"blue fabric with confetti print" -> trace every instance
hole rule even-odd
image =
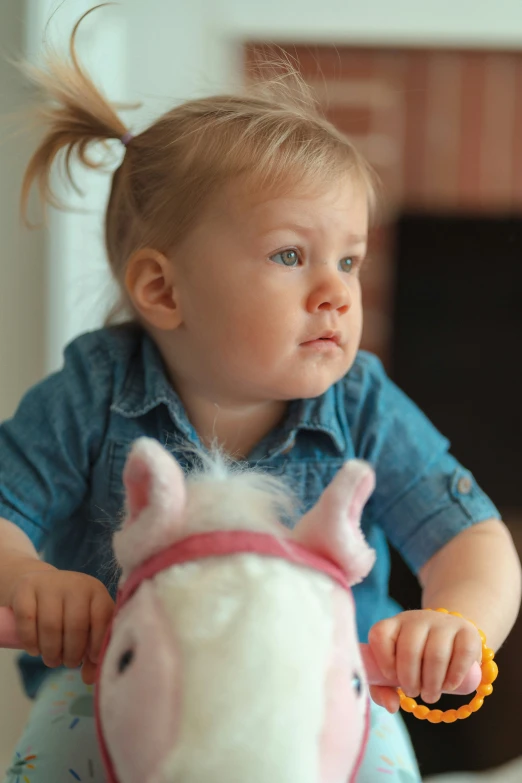
[[[18,744],[13,758],[4,778],[4,783],[88,783],[105,783],[105,775],[97,741],[94,717],[94,688],[83,684],[79,671],[56,670],[48,677],[39,692],[31,712],[30,719]]]
[[[19,742],[3,783],[105,783],[105,775],[97,744],[95,726],[93,688],[82,683],[79,671],[57,670],[48,677],[38,693],[27,727]],[[390,715],[383,709],[372,703],[370,734],[367,750],[356,783],[422,783],[408,734],[400,715]]]

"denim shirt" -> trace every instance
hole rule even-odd
[[[152,340],[138,327],[122,326],[93,331],[76,339],[66,348],[63,368],[31,389],[23,398],[14,417],[0,426],[0,516],[18,525],[50,563],[61,569],[80,571],[100,578],[115,595],[117,576],[111,553],[110,539],[122,516],[123,496],[122,472],[131,443],[141,435],[152,436],[168,447],[188,471],[190,464],[182,445],[202,446],[181,402],[168,381],[161,357]],[[388,595],[389,561],[388,542],[397,549],[414,572],[459,532],[479,521],[498,516],[498,511],[471,476],[448,452],[448,443],[411,401],[388,379],[378,358],[361,350],[348,374],[318,398],[291,401],[284,420],[254,448],[247,462],[286,479],[301,500],[303,512],[312,506],[346,460],[355,457],[367,460],[376,469],[376,489],[364,511],[362,527],[369,544],[377,551],[377,563],[366,579],[354,589],[360,639],[364,642],[373,623],[400,610]],[[27,693],[33,696],[47,671],[40,659],[21,656],[21,669]]]

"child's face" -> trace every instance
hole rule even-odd
[[[362,187],[346,180],[313,197],[296,192],[283,197],[258,200],[237,187],[226,191],[179,249],[179,290],[182,324],[172,335],[172,363],[183,382],[190,380],[199,393],[211,393],[216,401],[255,402],[313,397],[321,394],[348,371],[354,360],[360,341],[362,325],[361,292],[359,271],[366,252],[368,221],[367,197]]]

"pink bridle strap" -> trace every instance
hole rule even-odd
[[[118,609],[134,594],[142,582],[173,566],[210,558],[252,553],[261,556],[285,560],[296,565],[324,573],[346,590],[351,591],[344,572],[335,563],[289,539],[277,537],[271,534],[245,530],[221,530],[195,534],[178,541],[168,548],[153,556],[141,564],[131,573],[118,594]]]

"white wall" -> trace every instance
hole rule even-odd
[[[43,372],[42,352],[44,347],[43,327],[44,321],[44,302],[42,291],[45,275],[43,250],[47,239],[44,233],[29,232],[22,227],[18,210],[18,201],[24,162],[32,149],[33,139],[26,133],[20,133],[20,124],[11,119],[11,115],[20,110],[26,88],[19,72],[0,58],[0,319],[0,416],[5,416],[12,411],[22,390],[37,379]],[[13,55],[19,52],[23,42],[23,5],[12,0],[3,0],[0,9],[0,52]]]
[[[45,235],[25,231],[20,224],[18,216],[18,196],[23,166],[32,146],[32,139],[26,135],[10,136],[13,127],[4,116],[19,109],[25,90],[22,80],[15,70],[0,58],[0,194],[0,420],[10,415],[23,391],[44,373],[43,361],[45,322],[43,289],[45,280],[44,253]],[[22,697],[11,653],[0,651],[0,777],[27,715],[27,704]],[[24,5],[14,0],[0,0],[0,51],[14,55],[20,52],[23,42]]]
[[[219,6],[221,26],[236,35],[275,40],[291,39],[298,42],[326,42],[398,45],[442,45],[446,46],[520,48],[522,41],[522,6],[519,0],[323,0],[265,0],[261,3],[232,0],[209,0],[211,6]]]
[[[94,172],[77,165],[74,169],[75,181],[84,195],[80,196],[59,177],[55,177],[55,191],[69,208],[68,212],[49,211],[49,233],[46,248],[48,267],[46,312],[47,320],[44,359],[46,370],[53,370],[60,366],[63,346],[74,336],[95,327],[102,321],[113,293],[113,288],[107,272],[103,246],[103,212],[108,193],[109,179],[107,174]],[[77,49],[87,70],[102,86],[112,100],[127,96],[127,17],[118,6],[108,6],[94,13],[82,24],[77,40]],[[80,16],[95,5],[95,0],[27,0],[25,39],[25,52],[34,63],[41,60],[44,39],[60,51],[66,52],[73,27]],[[121,154],[121,149],[115,149],[115,161]]]

